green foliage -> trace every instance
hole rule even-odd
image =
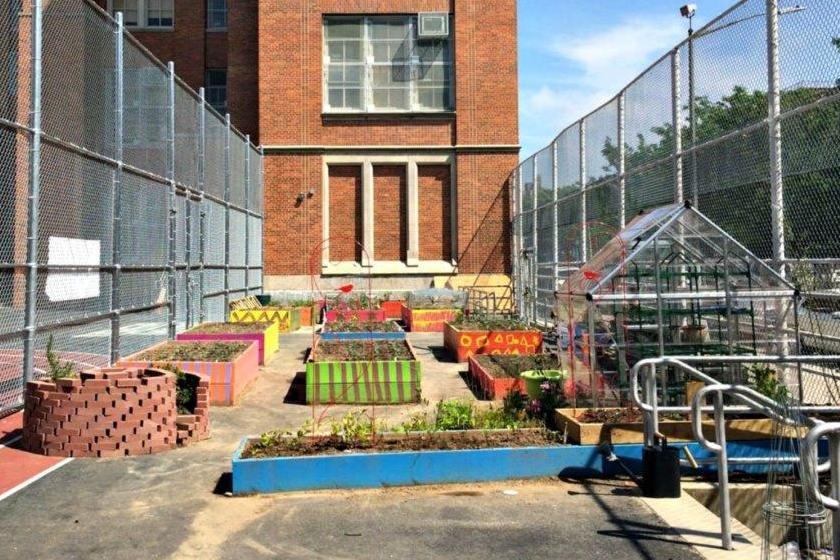
[[[518,415],[525,412],[528,402],[527,397],[522,392],[515,390],[507,392],[503,400],[503,410],[507,413],[513,415]]]
[[[777,371],[772,367],[762,364],[752,364],[747,369],[749,375],[757,391],[777,402],[785,403],[790,397],[789,391],[785,385],[779,381]]]
[[[74,367],[72,363],[70,362],[61,363],[57,355],[53,350],[53,336],[50,334],[46,348],[46,357],[48,364],[48,376],[53,381],[60,379],[67,378],[75,376]]]
[[[162,369],[170,372],[176,377],[176,405],[178,414],[193,414],[195,410],[197,389],[196,379],[188,376],[182,369],[175,365],[170,363],[165,363],[161,364],[153,364],[153,368]]]
[[[435,428],[439,430],[465,430],[475,428],[474,409],[473,404],[469,402],[455,399],[439,401],[436,410]]]
[[[248,344],[236,342],[197,342],[193,343],[179,342],[170,342],[142,353],[137,359],[140,360],[169,362],[174,361],[201,361],[224,362],[230,361],[247,349]]]
[[[534,330],[517,318],[512,316],[494,315],[470,315],[469,317],[461,315],[451,324],[461,330],[476,330],[511,331]]]
[[[351,445],[356,445],[366,443],[370,441],[375,430],[375,426],[373,421],[366,413],[364,409],[360,411],[351,411],[344,415],[340,420],[331,422],[330,429],[332,437],[339,437],[342,441]]]

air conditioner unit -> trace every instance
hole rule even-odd
[[[449,36],[449,17],[448,13],[434,12],[418,13],[418,38],[444,38]]]

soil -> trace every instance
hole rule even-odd
[[[488,355],[478,355],[474,357],[491,376],[495,378],[517,378],[521,372],[531,370],[540,369],[544,370],[549,369],[558,369],[559,367],[556,357],[550,354],[536,354],[524,356]]]
[[[462,318],[450,324],[458,330],[473,331],[534,331],[535,329],[529,327],[518,320],[500,317],[495,317],[481,318],[472,317],[468,318]]]
[[[231,361],[248,348],[249,344],[237,342],[196,342],[192,343],[186,342],[169,342],[159,347],[148,350],[138,355],[136,360],[157,362],[180,361],[195,361],[224,362]]]
[[[371,340],[369,341],[340,341],[328,342],[322,341],[318,344],[317,353],[314,357],[315,362],[340,361],[385,361],[414,360],[406,341]]]
[[[642,423],[644,419],[640,409],[634,408],[626,408],[622,409],[588,409],[578,415],[576,418],[579,422],[584,423],[621,424],[632,423]],[[677,414],[660,414],[660,420],[685,420],[687,417]]]
[[[322,332],[402,332],[401,327],[392,321],[376,322],[378,321],[331,321],[326,323]]]
[[[363,453],[438,450],[479,449],[502,447],[557,446],[560,442],[556,433],[543,430],[532,430],[506,430],[426,433],[401,436],[388,435],[369,440],[351,442],[343,440],[338,436],[286,437],[272,439],[264,443],[257,441],[248,444],[242,454],[243,458],[291,457],[300,456],[340,454],[350,451]]]
[[[272,322],[258,322],[254,323],[205,323],[197,326],[186,332],[193,333],[209,334],[228,333],[253,333],[263,331],[271,326]]]

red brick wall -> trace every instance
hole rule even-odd
[[[330,207],[329,219],[330,243],[330,261],[352,261],[361,262],[363,225],[362,208],[362,166],[329,166],[329,185]]]
[[[229,0],[227,44],[228,90],[228,107],[233,124],[244,133],[251,135],[254,143],[259,145],[259,103],[257,61],[258,55],[257,20],[258,9],[256,0]],[[209,38],[215,33],[208,33]]]
[[[402,165],[375,165],[373,169],[374,181],[374,260],[393,261],[405,260],[407,248],[407,200],[406,167]]]
[[[419,260],[451,260],[451,169],[449,165],[419,165],[418,170],[419,227],[421,233],[419,241]]]

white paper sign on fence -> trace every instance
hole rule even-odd
[[[50,271],[47,276],[46,289],[46,294],[51,302],[69,301],[99,297],[100,293],[100,281],[98,272],[70,272]],[[101,257],[101,241],[93,240],[58,237],[50,237],[48,249],[48,265],[99,266]]]

